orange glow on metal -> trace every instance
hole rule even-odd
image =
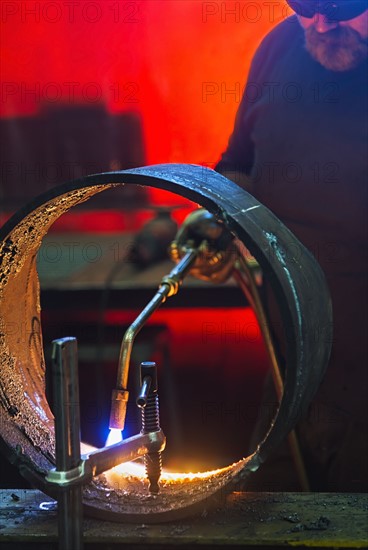
[[[123,481],[125,477],[133,477],[144,480],[146,477],[145,468],[143,464],[134,461],[123,463],[104,473],[108,483],[112,486],[120,486],[119,482]],[[213,470],[196,472],[173,472],[163,470],[161,475],[160,482],[168,484],[171,483],[190,482],[209,479],[214,476],[231,470],[233,465],[230,465],[223,468]],[[82,442],[81,445],[81,453],[86,454],[96,450],[96,448]]]
[[[210,471],[200,472],[170,472],[163,470],[160,481],[165,483],[184,482],[208,479],[220,473],[224,473],[231,469],[231,465],[226,467]],[[146,478],[144,465],[134,462],[128,462],[120,465],[105,473],[106,477],[111,485],[112,484],[117,481],[116,480],[125,476],[132,476],[144,479]]]

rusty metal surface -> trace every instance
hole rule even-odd
[[[160,548],[183,545],[187,548],[200,546],[214,548],[234,547],[251,548],[279,548],[288,547],[319,548],[367,548],[368,544],[368,494],[357,494],[233,493],[225,499],[221,508],[211,512],[205,509],[197,517],[161,525],[133,524],[119,524],[89,519],[84,519],[84,540],[87,546],[94,543],[101,548],[114,547],[120,543],[122,547],[153,547]],[[56,509],[40,510],[40,504],[51,500],[39,491],[23,490],[2,490],[0,494],[0,546],[5,543],[22,544],[22,548],[27,548],[27,544],[56,543],[57,537]]]
[[[280,407],[267,435],[254,454],[203,480],[199,480],[191,486],[187,483],[171,483],[158,499],[149,499],[143,481],[125,479],[128,489],[105,488],[103,480],[98,479],[84,491],[90,512],[120,520],[161,521],[192,513],[214,496],[218,499],[228,487],[255,471],[295,424],[315,393],[326,367],[331,345],[332,317],[329,295],[323,274],[313,257],[274,215],[249,194],[216,172],[200,166],[186,165],[160,165],[118,172],[93,175],[67,184],[37,198],[12,217],[0,231],[0,255],[1,331],[0,350],[1,354],[0,395],[1,448],[27,478],[42,490],[50,491],[45,484],[45,474],[54,463],[54,443],[53,420],[44,392],[44,363],[40,320],[39,287],[36,265],[36,255],[44,236],[53,222],[71,207],[112,186],[128,184],[148,185],[173,192],[199,203],[224,222],[237,239],[244,243],[260,264],[265,275],[269,279],[277,298],[283,323],[288,333],[285,388]],[[107,491],[113,492],[115,500],[106,498]]]

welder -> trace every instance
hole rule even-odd
[[[366,0],[286,0],[296,13],[279,24],[266,36],[255,54],[229,143],[216,169],[249,191],[261,202],[270,208],[315,256],[325,272],[332,296],[334,315],[333,349],[327,373],[316,398],[298,427],[298,434],[312,489],[338,491],[367,491],[367,476],[367,295],[367,69],[368,5]],[[286,446],[253,477],[253,488],[278,490],[297,489]],[[279,346],[280,361],[287,341],[287,327],[281,327],[277,320],[271,293],[266,291],[266,300]],[[253,448],[268,428],[267,419],[259,418],[254,437]],[[265,387],[264,400],[269,403],[276,400],[271,379]],[[320,327],[316,318],[315,338],[324,338],[324,327]]]

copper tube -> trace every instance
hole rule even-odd
[[[148,304],[133,322],[124,334],[120,350],[116,388],[113,393],[111,406],[110,421],[109,428],[124,430],[127,402],[127,390],[130,361],[134,340],[141,329],[157,308],[169,297],[175,295],[178,291],[182,280],[189,270],[196,258],[197,254],[197,250],[190,249],[180,261],[172,270],[169,275],[164,277],[158,290],[154,296]]]

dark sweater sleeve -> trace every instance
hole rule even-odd
[[[254,159],[254,145],[251,137],[252,133],[252,121],[251,117],[247,117],[247,113],[249,104],[252,100],[251,94],[251,90],[257,91],[258,85],[256,81],[257,72],[256,68],[255,57],[254,59],[249,74],[247,83],[236,116],[233,132],[230,137],[226,151],[222,155],[221,159],[214,169],[222,173],[228,171],[241,172],[247,174],[250,172]]]
[[[290,41],[294,39],[296,34],[300,34],[300,26],[295,16],[284,21],[273,29],[262,41],[253,58],[242,98],[236,116],[233,132],[229,140],[227,148],[214,170],[222,173],[226,171],[243,173],[249,175],[254,162],[254,144],[252,138],[253,129],[257,111],[255,107],[263,92],[263,88],[269,79],[269,74],[275,62],[282,54],[285,45],[290,45]]]

